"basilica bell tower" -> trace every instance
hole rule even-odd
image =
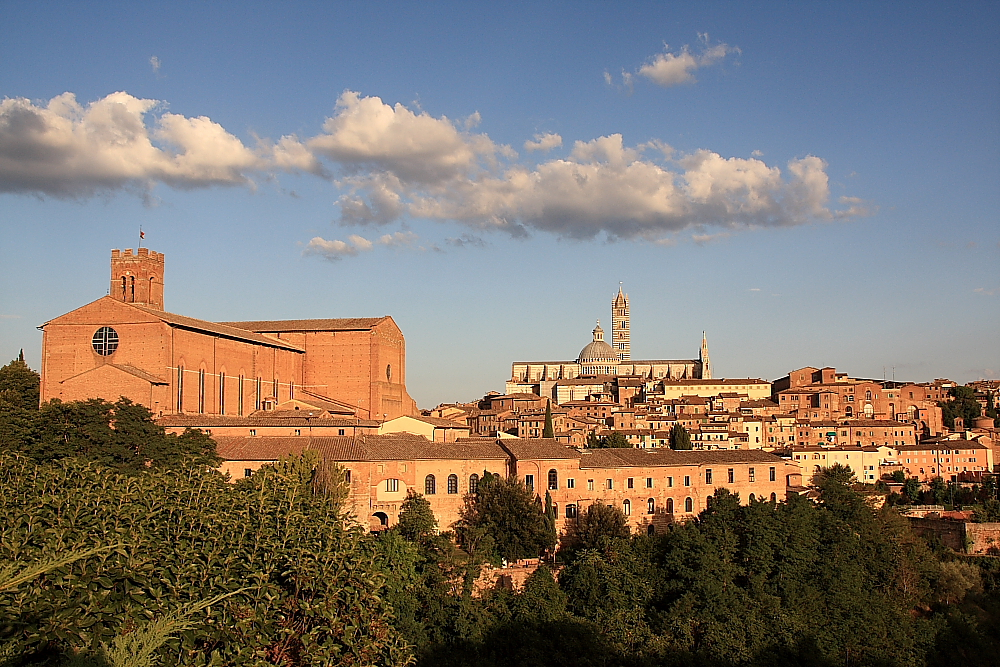
[[[116,300],[128,303],[133,303],[158,310],[164,310],[164,255],[145,248],[139,248],[134,254],[132,249],[121,250],[113,249],[111,256],[111,279],[109,295]]]

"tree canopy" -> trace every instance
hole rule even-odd
[[[407,496],[401,505],[397,524],[395,528],[405,539],[412,541],[418,541],[433,535],[437,527],[437,522],[429,502],[423,495],[412,490],[408,491]]]
[[[39,405],[40,376],[26,364],[22,350],[17,358],[0,368],[0,410],[14,408],[25,410],[37,410]]]
[[[0,563],[35,563],[72,549],[90,555],[57,567],[10,591],[0,593],[0,643],[10,664],[62,664],[62,656],[99,657],[102,644],[147,627],[152,621],[181,614],[221,595],[229,595],[188,618],[192,624],[168,637],[154,656],[158,665],[232,665],[407,664],[411,655],[392,624],[392,611],[381,595],[384,578],[373,568],[367,536],[345,527],[342,517],[343,486],[321,491],[314,483],[316,460],[304,456],[264,467],[250,479],[229,484],[221,474],[203,467],[180,470],[145,470],[136,474],[78,459],[39,463],[20,455],[0,454]]]
[[[479,482],[475,493],[467,496],[455,529],[460,542],[464,548],[474,550],[485,544],[483,538],[489,538],[493,555],[508,561],[537,557],[555,546],[554,536],[547,522],[541,503],[537,496],[520,481],[485,472]]]
[[[163,428],[154,422],[149,409],[124,397],[113,403],[100,399],[66,402],[55,399],[44,404],[40,410],[33,411],[21,422],[0,429],[0,449],[20,452],[38,461],[55,460],[70,457],[80,457],[98,462],[103,465],[137,470],[146,467],[174,467],[188,465],[217,465],[214,440],[201,431],[188,429],[182,435],[166,434]]]
[[[950,400],[937,403],[942,408],[942,415],[944,423],[949,429],[954,429],[954,422],[956,417],[962,417],[966,428],[971,428],[974,420],[982,415],[982,407],[976,399],[973,388],[965,386],[957,386],[949,389]]]
[[[674,424],[670,432],[669,440],[671,449],[678,450],[691,450],[692,446],[689,432],[681,424]]]

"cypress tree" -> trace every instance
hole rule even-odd
[[[542,438],[554,438],[554,431],[551,406],[551,401],[548,401],[546,408],[545,419]]]

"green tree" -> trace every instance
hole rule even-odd
[[[963,418],[966,429],[971,427],[975,419],[982,415],[982,407],[976,399],[974,389],[966,386],[958,386],[950,389],[948,393],[952,396],[950,400],[938,403],[942,410],[944,425],[950,429],[954,429],[954,421],[957,416]]]
[[[588,434],[587,448],[631,448],[632,446],[625,435],[617,431],[613,431],[606,436],[596,436],[594,433]]]
[[[29,367],[24,360],[23,349],[17,358],[0,368],[0,411],[4,408],[19,408],[25,410],[37,410],[39,406],[40,375]]]
[[[150,469],[132,472],[75,459],[37,463],[23,456],[0,453],[0,563],[46,562],[70,548],[91,556],[62,564],[11,591],[0,593],[0,643],[15,664],[61,664],[61,657],[98,658],[104,645],[110,658],[136,651],[135,641],[156,629],[161,641],[152,664],[227,665],[408,664],[409,653],[392,624],[392,612],[382,595],[383,579],[372,565],[370,539],[359,529],[346,528],[343,517],[344,484],[321,485],[322,465],[313,457],[299,457],[261,468],[255,477],[232,484],[217,472],[202,466],[182,470]]]
[[[568,541],[574,551],[602,548],[609,540],[624,539],[630,537],[630,530],[628,526],[626,517],[620,509],[600,502],[594,502],[580,516],[577,522],[571,529]]]
[[[546,405],[545,419],[544,424],[542,438],[555,438],[553,423],[551,404],[549,400]]]
[[[0,449],[16,450],[31,437],[39,405],[39,388],[40,382],[38,373],[29,368],[24,361],[22,350],[17,359],[0,368]]]
[[[217,465],[219,460],[215,451],[215,441],[199,430],[188,429],[181,435],[165,433],[164,429],[153,421],[151,411],[123,397],[114,403],[99,399],[63,403],[57,399],[47,402],[34,415],[29,432],[15,442],[5,443],[5,448],[21,451],[38,461],[54,460],[69,457],[81,457],[109,466],[138,470],[147,467],[180,467],[190,465]]]
[[[690,435],[687,430],[680,424],[675,424],[671,429],[669,438],[670,442],[670,447],[675,450],[692,450]]]
[[[922,498],[922,487],[920,482],[915,478],[910,477],[906,480],[903,487],[902,492],[911,504],[919,504]]]
[[[492,556],[509,561],[536,557],[554,547],[554,537],[548,527],[541,504],[537,496],[520,481],[486,472],[479,482],[476,493],[468,495],[455,527],[457,536],[462,547],[471,552],[476,552],[484,547],[486,538],[490,538]]]
[[[434,515],[429,502],[423,495],[416,492],[411,489],[402,503],[398,517],[396,529],[402,537],[410,541],[416,542],[433,535],[437,527],[437,521]]]
[[[891,478],[893,482],[901,484],[905,482],[907,478],[905,472],[902,470],[896,470],[891,474]]]

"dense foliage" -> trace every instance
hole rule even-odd
[[[625,435],[617,431],[613,431],[605,435],[599,436],[593,433],[588,434],[586,446],[589,448],[628,448],[632,447]]]
[[[555,546],[555,534],[538,497],[519,480],[484,472],[475,493],[467,496],[456,529],[459,542],[467,551],[479,553],[494,562],[498,559],[509,561],[536,557]]]
[[[671,429],[669,439],[670,447],[675,450],[692,450],[692,445],[690,435],[688,431],[680,424],[675,424]]]
[[[875,511],[854,488],[850,469],[840,467],[816,478],[822,496],[818,503],[797,496],[784,503],[757,502],[741,506],[737,497],[721,489],[698,519],[661,534],[630,536],[616,510],[596,505],[579,520],[587,542],[565,553],[557,583],[544,567],[531,576],[520,593],[498,588],[476,598],[465,585],[475,564],[438,542],[407,543],[391,532],[380,540],[380,549],[393,554],[395,588],[409,590],[401,632],[415,645],[419,666],[596,665],[943,665],[960,656],[964,664],[989,665],[1000,648],[997,631],[1000,617],[1000,564],[936,553],[909,532],[907,522],[890,508]]]
[[[342,524],[343,487],[321,483],[327,476],[308,459],[287,460],[235,485],[203,466],[132,473],[73,459],[41,464],[21,455],[0,454],[0,564],[36,562],[60,553],[102,547],[106,550],[56,568],[0,596],[0,648],[12,664],[59,664],[68,657],[101,659],[101,645],[224,593],[233,595],[200,610],[187,629],[168,639],[157,652],[157,664],[209,665],[253,665],[406,664],[409,654],[391,623],[391,610],[379,594],[382,578],[376,571],[366,537]]]
[[[983,412],[982,407],[976,399],[974,390],[970,387],[960,386],[949,389],[950,400],[937,403],[942,408],[942,415],[944,423],[949,429],[954,429],[954,422],[956,417],[962,417],[966,428],[972,428],[975,419],[981,416]]]

